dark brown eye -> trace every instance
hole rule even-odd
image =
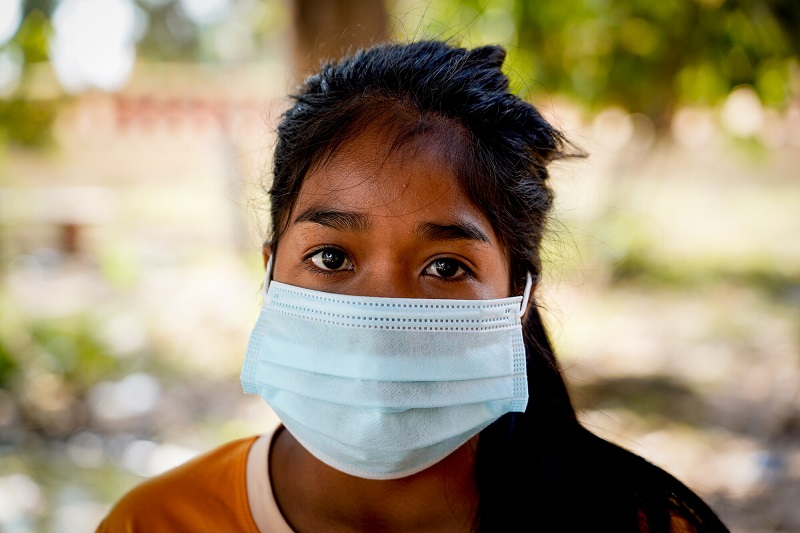
[[[426,269],[425,273],[436,277],[447,278],[451,278],[459,275],[464,274],[465,270],[461,264],[461,263],[452,259],[444,258],[434,260]]]
[[[346,254],[341,250],[334,248],[326,248],[319,251],[310,257],[311,262],[317,267],[323,270],[335,271],[336,270],[346,270],[352,267],[352,263]]]

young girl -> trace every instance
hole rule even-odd
[[[690,532],[727,531],[724,525],[698,496],[666,472],[585,430],[578,422],[534,298],[541,267],[539,251],[553,196],[548,184],[547,164],[570,155],[566,141],[528,104],[509,92],[502,47],[488,46],[469,50],[436,41],[403,45],[381,45],[327,66],[305,83],[279,126],[271,194],[272,235],[265,247],[265,304],[250,339],[241,379],[246,392],[261,394],[283,422],[269,434],[233,442],[137,487],[117,504],[97,531],[246,531],[250,532],[387,531],[541,531]]]

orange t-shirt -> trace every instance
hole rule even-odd
[[[223,445],[157,477],[152,478],[135,487],[118,502],[97,528],[96,533],[172,533],[225,532],[260,533],[248,500],[248,456],[253,445],[255,454],[254,472],[269,472],[268,461],[269,449],[273,436],[281,429],[279,425],[273,431],[262,436],[263,442],[256,436],[240,439]],[[253,483],[253,501],[259,502],[258,516],[266,531],[287,533],[292,531],[278,509],[268,480],[260,479],[263,484]],[[687,520],[678,514],[672,512],[670,532],[675,533],[698,533]],[[644,533],[650,529],[643,516],[639,528]],[[259,441],[264,446],[259,449]]]
[[[246,472],[248,453],[257,437],[249,437],[225,444],[159,476],[150,479],[137,486],[122,498],[98,527],[95,533],[180,533],[214,531],[234,531],[248,533],[260,533],[252,517],[248,499]]]

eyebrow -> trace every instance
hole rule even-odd
[[[428,240],[446,241],[447,240],[474,240],[487,243],[490,242],[486,234],[475,225],[465,221],[453,224],[443,225],[430,222],[423,222],[416,228],[415,233],[419,236]]]
[[[354,212],[337,210],[324,207],[313,206],[303,212],[295,218],[294,223],[305,222],[310,222],[333,228],[342,231],[350,231],[362,233],[367,231],[369,227],[369,221],[365,215]]]
[[[349,231],[363,233],[369,229],[370,224],[367,216],[356,212],[336,210],[327,207],[313,206],[304,211],[294,219],[294,223],[307,222],[315,223],[341,231]],[[414,235],[427,240],[441,241],[456,240],[470,240],[490,243],[489,239],[485,233],[475,225],[465,220],[451,224],[440,224],[432,222],[422,222],[415,228]]]

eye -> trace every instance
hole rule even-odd
[[[463,276],[468,274],[468,271],[461,262],[448,258],[441,258],[434,260],[425,270],[423,274],[440,278],[450,279]]]
[[[335,248],[324,248],[317,251],[307,258],[317,268],[324,271],[331,271],[348,270],[352,269],[352,262],[344,251]]]

